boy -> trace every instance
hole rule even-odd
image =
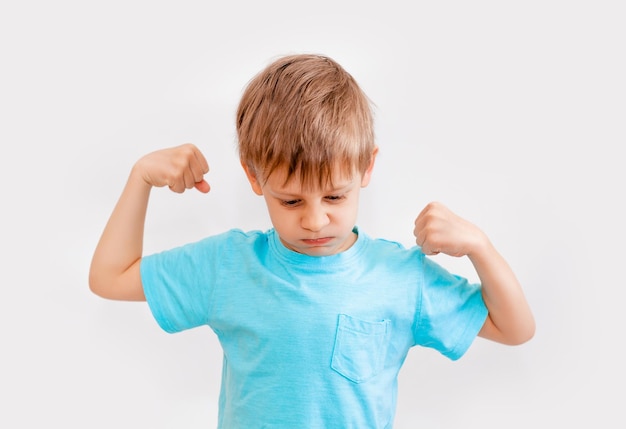
[[[94,253],[90,274],[90,290],[105,298],[121,300],[146,300],[158,324],[169,333],[208,324],[217,335],[223,350],[223,372],[218,421],[219,428],[392,428],[395,409],[398,372],[411,346],[432,347],[452,360],[461,357],[477,335],[503,344],[522,344],[534,335],[534,320],[516,277],[482,231],[438,203],[430,203],[415,220],[416,247],[406,249],[396,243],[369,237],[355,226],[360,188],[368,186],[378,149],[374,143],[373,123],[369,101],[350,74],[330,58],[316,55],[294,55],[277,59],[250,82],[238,106],[236,121],[241,163],[254,192],[265,199],[273,228],[266,232],[233,230],[154,255],[142,256],[143,227],[151,187],[167,187],[178,193],[194,187],[205,194],[210,188],[204,178],[209,164],[195,146],[189,144],[152,152],[136,162]],[[425,256],[441,253],[469,257],[482,284],[478,286],[450,273]]]

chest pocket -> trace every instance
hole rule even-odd
[[[341,314],[339,316],[333,353],[331,364],[331,368],[348,379],[356,383],[361,383],[375,376],[383,369],[390,335],[390,320],[385,320],[374,322],[360,320],[349,315]]]

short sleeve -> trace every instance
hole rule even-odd
[[[219,274],[215,256],[219,253],[218,240],[205,239],[201,241],[144,257],[141,262],[140,268],[143,287],[147,302],[152,313],[161,328],[167,332],[172,333],[207,324],[210,309],[211,297]]]
[[[482,296],[481,285],[469,283],[467,279],[451,273],[431,259],[423,256],[423,274],[414,333],[416,344],[435,349],[452,360],[460,358],[470,346],[485,322],[488,312]]]

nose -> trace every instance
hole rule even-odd
[[[324,209],[319,205],[313,205],[306,207],[302,215],[301,222],[301,226],[305,229],[316,232],[321,230],[324,227],[329,224],[330,220],[328,215]]]

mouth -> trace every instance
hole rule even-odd
[[[332,237],[325,237],[323,238],[309,239],[305,239],[301,240],[307,245],[312,246],[321,246],[329,243],[332,239]]]

